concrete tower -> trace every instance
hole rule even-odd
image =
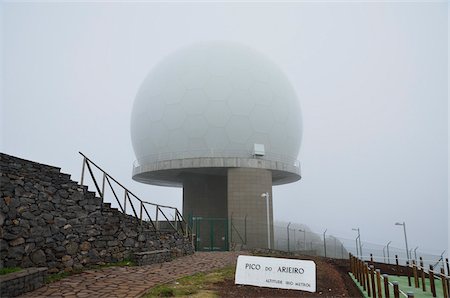
[[[294,89],[285,75],[271,60],[253,49],[233,43],[212,42],[199,44],[182,49],[168,56],[155,66],[142,83],[134,103],[131,121],[131,139],[137,159],[133,167],[133,179],[142,183],[183,188],[183,214],[185,218],[222,218],[230,220],[227,229],[243,240],[245,232],[246,247],[273,247],[272,185],[290,183],[300,179],[300,166],[297,159],[301,138],[301,117],[299,103]],[[265,192],[269,198],[269,209],[266,201]],[[228,241],[223,236],[216,241]]]

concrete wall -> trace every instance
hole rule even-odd
[[[236,229],[230,229],[231,239],[238,239],[237,230],[242,238],[245,232],[244,221],[245,216],[247,216],[246,224],[247,236],[247,248],[268,248],[268,227],[267,216],[266,199],[261,197],[261,193],[269,192],[270,196],[269,205],[269,216],[270,238],[271,248],[273,248],[273,219],[272,196],[272,176],[269,170],[246,168],[232,168],[228,170],[228,215]]]
[[[0,154],[0,267],[23,267],[42,266],[49,267],[49,272],[70,271],[87,265],[118,261],[132,257],[134,252],[169,249],[176,254],[191,254],[193,250],[190,240],[175,232],[164,232],[154,231],[148,222],[141,223],[137,218],[122,213],[106,204],[86,188],[71,180],[69,175],[60,173],[59,168],[28,161],[4,154]]]

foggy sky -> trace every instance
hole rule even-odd
[[[338,237],[355,239],[354,227],[360,227],[362,240],[384,245],[391,240],[393,246],[404,247],[403,229],[394,222],[406,221],[409,247],[419,246],[419,250],[440,254],[448,245],[448,6],[446,2],[374,3],[335,2],[261,3],[135,3],[105,2],[90,3],[16,2],[1,3],[1,152],[60,167],[79,182],[82,160],[77,151],[83,152],[145,200],[181,207],[181,189],[143,185],[130,179],[134,158],[129,131],[132,102],[145,76],[155,64],[176,49],[199,41],[220,40],[239,42],[254,48],[274,60],[289,77],[299,96],[303,119],[303,139],[299,157],[302,169],[302,181],[274,188],[274,219],[301,223],[320,233],[325,230]]]

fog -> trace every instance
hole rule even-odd
[[[218,40],[234,41],[253,47],[275,61],[289,77],[299,96],[303,121],[303,139],[299,157],[303,178],[297,183],[274,187],[274,220],[303,224],[320,235],[327,229],[327,234],[348,240],[350,250],[357,235],[351,228],[360,228],[362,241],[382,247],[392,240],[392,246],[401,249],[405,246],[403,228],[393,223],[405,221],[409,248],[419,247],[419,252],[437,255],[448,248],[448,70],[448,2],[319,2],[246,3],[116,2],[39,2],[3,1],[1,5],[1,94],[1,152],[60,167],[79,182],[82,158],[77,151],[82,151],[135,193],[147,200],[181,208],[181,190],[140,184],[131,179],[132,164],[135,159],[129,132],[131,110],[134,98],[144,77],[155,64],[176,49],[199,41]]]

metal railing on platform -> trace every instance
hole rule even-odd
[[[102,201],[105,202],[105,194],[107,189],[109,188],[121,212],[127,215],[127,206],[131,207],[132,214],[130,214],[139,219],[141,224],[144,221],[148,221],[155,230],[160,230],[164,227],[168,227],[188,237],[192,235],[189,226],[177,208],[148,202],[141,199],[115,179],[81,152],[79,152],[83,157],[83,161],[80,184],[83,185],[85,177],[86,168],[93,182],[97,192]],[[101,179],[102,182],[100,186],[93,170],[93,167],[100,171]],[[171,215],[172,219],[169,219],[163,209],[168,209],[173,212]],[[123,202],[119,198],[119,192],[123,192]],[[154,219],[150,214],[154,214]]]

